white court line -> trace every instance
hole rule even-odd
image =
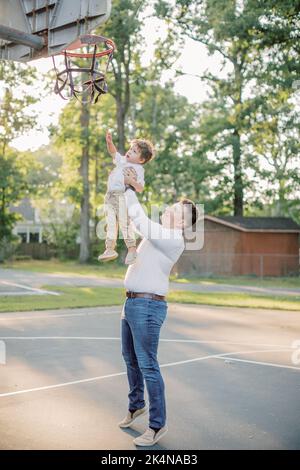
[[[14,392],[11,392],[0,394],[0,398],[22,394],[33,392],[46,390],[58,388],[77,384],[90,382],[103,379],[108,378],[125,375],[127,373],[125,372],[121,372],[119,373],[111,374],[102,376],[85,379],[62,383],[53,385],[40,387],[31,389],[22,390]]]
[[[42,336],[40,337],[36,336],[32,337],[17,337],[9,336],[7,337],[0,337],[0,340],[11,340],[9,339],[18,340],[68,340],[66,339],[73,340],[116,340],[120,341],[122,339],[119,337],[64,337],[60,336],[46,337]]]
[[[168,367],[172,366],[185,364],[189,363],[196,362],[207,359],[217,358],[222,357],[226,357],[230,355],[234,355],[249,354],[254,353],[275,352],[288,351],[291,349],[289,348],[283,348],[279,349],[258,350],[242,351],[241,351],[229,353],[224,353],[216,354],[208,356],[203,356],[199,358],[190,359],[171,363],[164,364],[159,367]]]
[[[121,310],[104,310],[106,311],[86,312],[80,313],[58,314],[59,315],[53,314],[40,316],[36,316],[32,315],[33,316],[19,317],[14,317],[12,314],[12,317],[1,318],[1,312],[0,315],[0,322],[3,321],[9,321],[14,320],[12,321],[21,320],[43,319],[61,318],[66,317],[79,317],[89,315],[93,315],[113,313],[120,313],[121,315]],[[15,312],[3,312],[3,315],[6,315],[7,313],[11,313],[13,314]],[[107,307],[110,308],[110,306]]]
[[[49,291],[36,288],[32,288],[21,284],[0,280],[0,283],[6,285],[16,287],[18,287],[22,289],[40,293],[41,294],[47,294],[56,296],[60,296],[62,294],[53,291]]]
[[[289,369],[300,370],[300,367],[291,366],[273,363],[257,361],[246,360],[242,359],[228,357],[225,359],[230,360],[231,360],[235,362],[239,362],[257,365],[270,366],[270,367],[283,368]],[[220,357],[216,357],[216,359],[224,360],[224,358]]]
[[[224,344],[237,345],[257,347],[268,347],[285,348],[294,349],[292,346],[266,343],[250,343],[229,341],[215,340],[205,341],[201,340],[179,339],[166,339],[160,338],[159,342],[173,342],[177,343],[198,344]],[[64,336],[6,336],[2,336],[0,340],[64,340],[110,340],[121,341],[121,337],[100,337]],[[105,312],[98,312],[101,313],[107,313]],[[115,312],[109,312],[112,313],[117,313]]]
[[[31,295],[32,297],[32,293],[30,292],[24,291],[26,292],[15,292],[1,291],[0,295],[0,299],[5,296],[22,296]],[[45,295],[38,292],[37,291],[35,295]]]
[[[12,396],[33,392],[47,390],[78,384],[96,381],[103,379],[126,375],[126,372],[120,372],[118,373],[112,374],[84,379],[68,382],[46,386],[29,389],[22,390],[13,392],[9,392],[0,394],[0,398]],[[207,356],[203,356],[196,358],[187,360],[164,364],[160,365],[160,368],[172,367],[173,366],[202,361],[215,358],[224,357],[235,355],[249,354],[253,353],[274,352],[286,351],[290,349],[285,348],[285,349],[266,350],[244,351],[216,354]],[[296,369],[300,371],[300,368]]]

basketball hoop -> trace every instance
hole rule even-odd
[[[89,102],[96,104],[102,94],[106,94],[108,90],[106,79],[106,74],[114,52],[116,47],[112,40],[101,36],[91,35],[82,35],[65,50],[56,55],[64,56],[64,69],[59,72],[55,60],[55,56],[52,56],[56,78],[54,92],[59,95],[65,100],[69,100],[74,97],[83,103]],[[91,60],[90,65],[87,61],[82,67],[74,63],[75,59],[80,59]],[[100,70],[100,59],[106,57],[106,63],[103,70]],[[99,49],[101,45],[105,47],[104,51]],[[93,47],[93,52],[88,51]],[[75,51],[81,49],[80,53]],[[83,47],[87,49],[85,53]],[[89,100],[86,99],[89,94]]]

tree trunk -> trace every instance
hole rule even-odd
[[[90,254],[90,236],[89,232],[90,210],[90,205],[89,198],[90,194],[89,181],[89,130],[90,112],[88,103],[84,103],[82,106],[80,119],[82,136],[82,153],[80,169],[80,173],[82,178],[83,190],[81,201],[80,228],[80,247],[79,262],[84,263],[88,261]]]
[[[285,181],[283,177],[281,175],[279,178],[279,193],[278,216],[280,216],[284,215],[284,211],[286,203],[286,194]]]
[[[99,152],[98,146],[96,146],[95,151],[95,172],[94,176],[95,180],[94,199],[94,211],[95,211],[93,216],[94,220],[95,228],[98,222],[98,217],[97,213],[98,209],[97,205],[98,201],[99,187],[99,167],[98,169],[99,156],[98,152]]]
[[[124,112],[123,105],[120,99],[116,99],[117,109],[117,121],[118,141],[118,150],[123,156],[125,152],[125,117]]]
[[[239,132],[236,130],[234,130],[233,135],[233,152],[234,174],[234,216],[243,216],[243,181],[242,175],[241,152],[241,144]]]

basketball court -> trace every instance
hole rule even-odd
[[[171,304],[169,308],[167,320],[162,328],[159,352],[159,358],[166,386],[167,408],[169,432],[152,449],[300,449],[300,412],[298,404],[300,389],[300,319],[294,312]],[[121,307],[96,308],[0,314],[0,339],[6,350],[6,364],[1,365],[0,407],[1,411],[0,447],[4,449],[135,449],[132,440],[146,429],[148,416],[141,417],[127,430],[118,429],[118,424],[127,410],[127,379],[120,345],[120,323]]]

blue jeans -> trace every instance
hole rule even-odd
[[[166,418],[165,389],[159,366],[157,359],[157,353],[159,340],[160,330],[167,314],[167,301],[154,300],[143,298],[127,298],[125,302],[121,319],[122,343],[122,354],[126,364],[129,387],[129,410],[135,410],[145,407],[144,394],[144,381],[145,379],[149,400],[149,426],[156,428],[162,428],[166,423]]]

